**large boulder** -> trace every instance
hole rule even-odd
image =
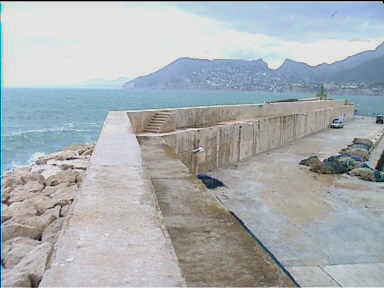
[[[340,155],[336,156],[332,156],[326,159],[322,162],[321,161],[317,159],[313,159],[311,163],[311,171],[316,172],[322,174],[340,174],[345,173],[352,170],[353,169],[361,166],[363,162],[357,161],[351,157],[347,155]]]
[[[59,190],[61,190],[67,187],[69,187],[73,185],[74,184],[66,183],[61,183],[55,186],[49,186],[45,187],[45,188],[41,193],[41,195],[47,196],[51,197],[50,196]]]
[[[8,211],[9,215],[13,218],[26,218],[34,216],[38,214],[38,212],[36,208],[29,203],[25,201],[23,202],[17,202],[13,203],[8,207]]]
[[[36,181],[28,181],[24,186],[24,187],[28,192],[33,193],[38,193],[42,191],[45,187],[45,185],[40,182]],[[42,177],[44,176],[39,175]]]
[[[78,188],[80,187],[83,182],[85,175],[85,171],[80,171],[80,172],[76,177],[76,184]]]
[[[16,237],[5,242],[2,247],[3,252],[3,256],[2,263],[4,267],[8,269],[12,268],[18,264],[33,248],[41,244],[41,242],[30,238],[22,237]]]
[[[3,223],[2,232],[3,230],[2,240],[3,242],[13,238],[20,237],[27,237],[33,239],[38,239],[41,235],[40,231],[34,227],[33,227],[12,222],[10,222],[11,220],[4,224]]]
[[[60,160],[61,161],[75,159],[79,158],[79,154],[75,151],[65,151],[58,153],[55,157],[56,160]]]
[[[93,150],[95,149],[89,149],[85,151],[80,155],[83,156],[91,156],[93,154]]]
[[[63,206],[68,205],[72,203],[78,190],[76,186],[68,186],[70,187],[65,187],[56,191],[55,193],[51,195],[51,200],[54,205],[58,205],[62,207]]]
[[[12,190],[16,185],[22,185],[24,184],[20,181],[21,182],[17,183],[17,178],[11,174],[4,176],[3,184],[4,189],[8,189]]]
[[[334,156],[334,161],[338,161],[340,163],[345,167],[347,171],[350,171],[356,168],[358,168],[362,166],[364,162],[360,161],[360,157],[359,159],[356,159],[356,157],[352,157],[349,155],[337,155],[339,156]],[[327,160],[331,159],[331,157]]]
[[[74,159],[76,160],[72,160],[66,161],[64,165],[70,165],[74,168],[72,169],[87,170],[89,162],[88,160],[80,159]]]
[[[353,148],[347,147],[349,148],[345,148],[340,151],[341,154],[344,154],[352,156],[356,156],[361,158],[365,161],[368,161],[370,153],[365,149],[357,148]]]
[[[74,169],[85,170],[87,169],[89,161],[83,158],[82,159],[64,160],[66,161],[50,160],[49,163],[50,165],[55,166],[61,169],[62,170]]]
[[[312,166],[312,164],[321,162],[319,158],[317,157],[319,156],[311,156],[307,158],[300,161],[299,164],[300,165],[302,165],[310,167]]]
[[[320,163],[319,162],[313,163],[310,169],[311,171],[316,172],[322,174],[341,174],[347,172],[347,170],[345,166],[341,163],[332,159],[329,158]]]
[[[40,283],[44,273],[50,256],[52,251],[53,247],[51,243],[46,242],[31,250],[11,271],[17,275],[27,275],[31,282],[31,287],[38,287],[39,283]]]
[[[35,182],[37,182],[43,185],[45,184],[45,179],[40,173],[36,172],[32,172],[25,174],[20,177],[20,178],[24,183],[25,184],[32,181]]]
[[[4,188],[8,188],[12,189],[19,185],[23,185],[25,184],[31,169],[30,167],[21,167],[23,168],[18,168],[8,173],[4,176],[4,180],[3,182]]]
[[[14,217],[10,220],[8,220],[14,223],[26,226],[31,227],[35,230],[35,232],[38,236],[36,237],[40,238],[44,230],[54,221],[59,217],[60,207],[55,207],[47,210],[44,214],[39,216],[23,217]]]
[[[9,205],[16,202],[20,202],[30,198],[34,196],[34,194],[30,193],[27,188],[28,187],[24,187],[24,185],[19,185],[9,194],[9,198],[8,199],[5,203],[9,204]]]
[[[8,187],[4,189],[1,194],[2,199],[2,203],[6,203],[9,204],[9,200],[11,196],[12,188],[10,187]]]
[[[24,204],[34,208],[37,212],[36,215],[41,215],[47,212],[45,211],[54,207],[56,203],[55,200],[47,196],[40,194],[26,200],[23,202]]]
[[[376,170],[374,170],[374,175],[376,183],[377,182],[384,182],[384,172]]]
[[[43,165],[47,164],[48,161],[55,158],[58,153],[54,153],[44,156],[39,157],[35,162],[36,165]]]
[[[30,181],[36,181],[42,184],[44,184],[44,178],[43,176],[36,172],[31,172],[32,167],[27,167],[29,168],[20,168],[13,171],[9,173],[5,176],[4,183],[4,188],[12,186],[23,185]]]
[[[58,237],[58,235],[60,231],[64,221],[64,220],[63,216],[62,218],[59,218],[52,222],[44,231],[42,235],[42,241],[44,242],[48,242],[52,244],[54,244],[56,241]]]
[[[12,215],[10,210],[8,206],[3,204],[1,204],[1,209],[2,213],[1,218],[1,223],[3,223],[7,221],[12,218]]]
[[[83,144],[76,144],[64,148],[64,151],[74,151],[78,153],[78,155],[82,155],[83,153],[93,147],[91,145]]]
[[[40,172],[42,176],[46,179],[50,178],[49,177],[54,175],[63,170],[58,166],[52,165],[54,164],[50,164],[48,165],[44,165],[43,171]],[[55,160],[49,160],[52,161],[57,161]]]
[[[354,143],[352,144],[364,144],[371,149],[374,145],[374,144],[370,139],[364,138],[354,138],[352,142]]]
[[[1,276],[1,287],[32,287],[32,284],[28,274],[15,273],[13,270],[4,269],[2,272],[3,272]]]
[[[71,205],[64,205],[66,206],[62,206],[60,210],[60,217],[64,217],[68,215],[69,211],[70,211]]]
[[[375,181],[376,180],[374,172],[375,171],[369,168],[358,168],[351,170],[349,173],[349,175],[354,176],[356,176],[363,180],[371,181]]]
[[[77,181],[77,177],[81,174],[77,171],[73,170],[64,170],[66,171],[61,171],[56,174],[51,176],[46,179],[46,182],[47,186],[55,186],[61,183],[66,183],[75,184]]]
[[[371,147],[368,145],[364,143],[355,143],[357,144],[352,144],[348,145],[348,148],[357,148],[365,150],[370,151]]]

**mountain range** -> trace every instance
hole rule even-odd
[[[325,63],[314,66],[292,60],[286,59],[281,66],[276,69],[270,69],[264,59],[250,60],[216,59],[212,60],[183,57],[176,60],[155,72],[150,74],[138,77],[123,84],[123,88],[156,89],[207,89],[264,90],[285,90],[293,84],[300,85],[323,83],[364,83],[368,84],[384,82],[384,42],[372,50],[364,51],[341,60],[330,64]]]

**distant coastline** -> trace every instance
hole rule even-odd
[[[158,92],[171,91],[182,91],[205,92],[243,92],[248,93],[257,92],[261,92],[277,94],[292,93],[303,93],[316,94],[319,90],[318,84],[316,87],[294,87],[289,89],[281,90],[267,90],[269,89],[261,90],[246,90],[230,88],[222,89],[212,89],[204,88],[206,89],[190,88],[181,89],[179,88],[162,88],[158,87],[154,88],[134,88],[112,87],[97,87],[99,88],[91,87],[3,87],[3,89],[42,89],[53,90],[57,89],[64,90],[112,90],[138,92],[153,92],[160,91]],[[340,88],[336,89],[335,88],[331,89],[325,89],[329,95],[342,96],[384,96],[384,89],[353,88]]]

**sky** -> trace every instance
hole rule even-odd
[[[92,2],[22,2],[2,1],[1,5],[3,78],[5,87],[29,87],[65,85],[97,78],[114,79],[121,77],[133,78],[153,72],[159,69],[180,57],[188,57],[210,59],[241,59],[252,60],[261,58],[268,63],[269,67],[275,69],[287,58],[312,65],[335,62],[362,51],[375,49],[384,39],[384,5],[382,1],[360,2],[303,2],[262,2],[258,1],[232,2]]]

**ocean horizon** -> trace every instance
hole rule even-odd
[[[74,144],[83,144],[96,142],[108,112],[114,110],[130,110],[225,105],[250,104],[260,104],[270,101],[292,98],[300,98],[315,97],[314,93],[302,93],[284,92],[280,93],[253,91],[222,91],[180,90],[135,90],[107,88],[103,89],[77,88],[3,88],[2,109],[3,115],[2,119],[3,131],[2,139],[4,148],[2,162],[3,171],[30,164],[41,156],[59,151],[65,147]],[[358,114],[369,116],[384,112],[384,104],[381,96],[346,96],[328,95],[333,99],[348,99],[357,105]]]

